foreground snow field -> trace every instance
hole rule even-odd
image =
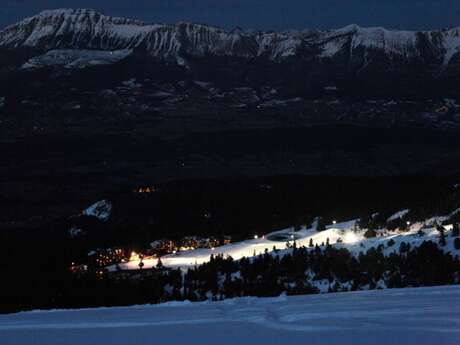
[[[0,345],[76,345],[201,344],[237,345],[252,344],[276,344],[381,345],[385,344],[422,345],[456,345],[460,343],[460,286],[383,290],[318,295],[265,298],[244,298],[228,300],[221,302],[207,302],[199,303],[175,302],[158,305],[135,306],[131,307],[27,312],[0,316]]]

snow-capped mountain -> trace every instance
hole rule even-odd
[[[237,32],[227,32],[221,29],[209,26],[186,23],[179,23],[175,25],[149,25],[139,21],[107,16],[89,9],[62,9],[41,12],[37,15],[10,26],[0,32],[0,47],[8,48],[31,47],[41,48],[45,50],[56,49],[80,49],[113,50],[128,49],[143,46],[152,56],[173,56],[183,53],[202,55],[209,52],[226,55],[245,56],[253,56],[257,50],[256,42],[253,36]]]
[[[158,24],[148,24],[135,20],[107,16],[90,9],[61,9],[46,11],[8,27],[0,32],[0,48],[18,48],[33,47],[45,52],[58,49],[114,50],[137,49],[157,58],[174,58],[213,55],[247,58],[264,57],[276,61],[292,56],[332,58],[344,53],[349,59],[360,55],[368,64],[373,60],[372,53],[381,52],[389,59],[430,61],[434,59],[441,65],[450,63],[460,55],[460,29],[426,31],[422,32],[389,30],[382,28],[362,28],[356,25],[352,25],[336,30],[321,31],[313,30],[278,32],[248,32],[238,29],[228,31],[215,27],[181,22],[174,25]]]
[[[61,9],[41,12],[37,15],[10,26],[0,32],[0,46],[8,48],[29,47],[38,47],[46,50],[62,48],[111,50],[128,48],[136,45],[155,27],[146,25],[139,21],[105,16],[93,10],[81,9],[74,10],[70,9]]]

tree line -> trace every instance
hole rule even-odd
[[[453,284],[460,283],[460,261],[458,257],[443,251],[437,243],[426,241],[416,248],[404,242],[389,255],[384,255],[384,246],[380,245],[356,256],[345,248],[337,248],[327,245],[310,248],[293,246],[287,251],[266,252],[255,257],[235,261],[231,257],[211,256],[210,261],[183,272],[178,269],[168,269],[162,266],[161,260],[158,266],[151,269],[142,269],[133,273],[137,277],[114,274],[102,278],[90,275],[72,279],[65,294],[56,299],[54,307],[77,307],[126,305],[148,303],[157,303],[173,300],[188,300],[192,301],[215,300],[246,296],[270,297],[286,293],[290,295],[391,288],[416,287]]]

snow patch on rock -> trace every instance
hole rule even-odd
[[[95,203],[83,211],[82,214],[85,216],[90,216],[95,217],[101,220],[106,221],[108,220],[111,214],[112,208],[112,204],[107,200],[102,200]]]

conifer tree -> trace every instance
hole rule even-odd
[[[319,231],[323,231],[326,230],[326,225],[324,219],[322,217],[318,217],[317,222],[317,227],[316,229],[319,233]]]
[[[460,238],[456,238],[454,241],[454,246],[456,250],[460,250]]]
[[[160,257],[159,256],[156,267],[159,269],[162,269],[163,267],[163,265]]]
[[[445,246],[446,244],[446,238],[444,228],[443,226],[439,226],[438,229],[438,230],[440,234],[440,238],[439,243],[441,246]]]

